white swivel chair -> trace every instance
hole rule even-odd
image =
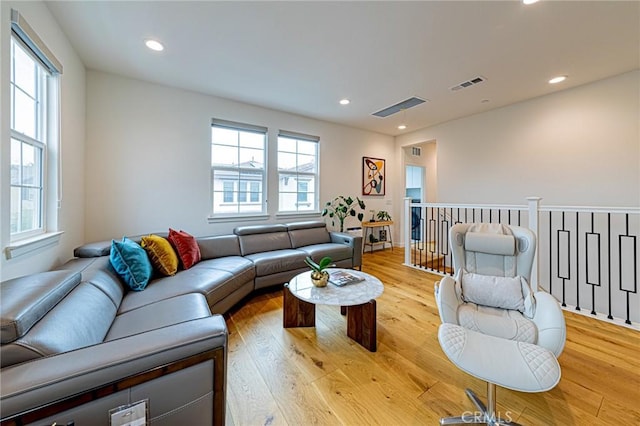
[[[442,322],[438,334],[440,345],[447,356],[457,367],[471,375],[487,382],[487,407],[469,388],[465,391],[479,411],[462,416],[441,419],[440,424],[457,424],[518,425],[512,421],[500,419],[496,412],[496,385],[522,392],[542,392],[554,388],[560,379],[560,367],[556,359],[563,350],[566,337],[565,321],[558,302],[553,296],[529,285],[536,244],[535,235],[527,228],[498,224],[456,224],[450,229],[449,238],[455,275],[451,277],[445,276],[435,287],[436,300]]]

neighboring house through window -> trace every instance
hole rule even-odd
[[[278,155],[277,159],[278,173],[279,212],[291,212],[318,211],[318,190],[319,176],[318,157],[319,137],[304,135],[280,130],[278,138]]]
[[[11,240],[15,241],[45,232],[47,196],[56,197],[55,182],[48,181],[47,174],[56,176],[57,166],[50,158],[48,151],[57,146],[59,122],[58,99],[58,76],[63,68],[16,10],[11,10],[12,30],[10,46],[10,94],[11,100],[10,129],[10,228]]]
[[[266,210],[263,191],[266,186],[265,160],[267,128],[222,120],[212,119],[211,157],[212,187],[212,216],[220,216],[264,214]]]

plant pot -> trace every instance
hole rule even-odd
[[[319,272],[313,271],[311,274],[311,280],[313,285],[317,287],[326,287],[329,279],[329,274],[327,271]]]

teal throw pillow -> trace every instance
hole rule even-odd
[[[130,239],[123,237],[122,241],[112,240],[110,256],[110,262],[114,269],[132,290],[141,291],[146,287],[152,275],[153,270],[152,265],[145,250],[139,245]]]

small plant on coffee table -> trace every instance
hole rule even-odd
[[[328,267],[333,266],[331,257],[324,257],[317,263],[309,256],[307,256],[304,261],[310,267],[312,271],[311,275],[311,279],[313,284],[318,287],[322,287],[326,286],[329,278],[329,273],[325,269]]]

